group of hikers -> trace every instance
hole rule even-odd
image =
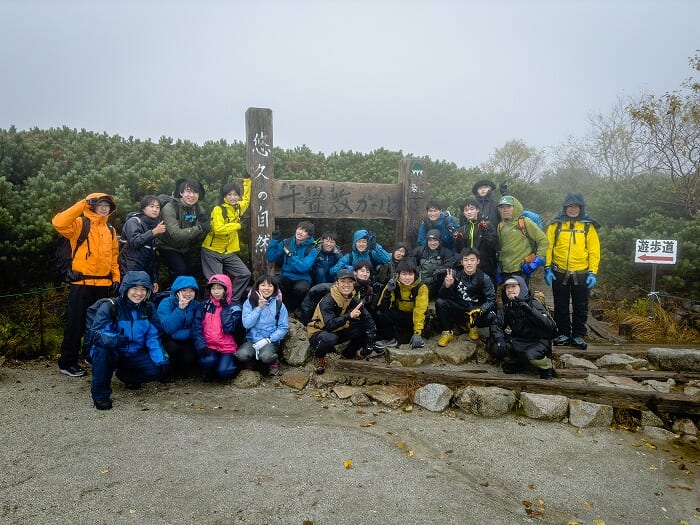
[[[544,380],[553,378],[552,345],[570,345],[584,349],[589,292],[596,284],[600,253],[596,221],[587,214],[581,193],[566,194],[561,210],[544,232],[519,201],[502,186],[500,199],[492,180],[477,181],[457,220],[437,202],[429,201],[415,239],[399,242],[388,252],[369,229],[355,230],[349,252],[342,252],[336,232],[326,231],[316,240],[314,223],[301,220],[291,237],[274,230],[265,249],[267,261],[280,267],[279,275],[260,274],[251,286],[252,273],[239,256],[241,219],[250,204],[251,180],[246,173],[242,182],[222,185],[217,203],[208,214],[200,205],[205,190],[197,180],[178,180],[172,196],[148,195],[140,200],[140,211],[129,214],[118,237],[108,222],[117,205],[112,195],[93,193],[52,218],[56,231],[70,241],[71,254],[66,322],[58,365],[61,373],[75,378],[87,375],[79,360],[92,364],[92,400],[99,410],[111,409],[111,381],[114,374],[129,388],[138,389],[144,383],[202,373],[205,380],[232,378],[241,368],[254,368],[273,375],[278,373],[282,342],[288,333],[290,315],[305,324],[318,375],[325,371],[327,355],[343,344],[342,357],[367,360],[403,343],[415,349],[425,346],[429,321],[439,327],[437,345],[448,346],[460,332],[482,341],[507,374],[535,368]],[[531,275],[543,266],[545,283],[553,287],[554,315],[529,290]],[[161,262],[167,267],[167,281],[161,292],[158,283]],[[500,285],[500,303],[495,297]]]

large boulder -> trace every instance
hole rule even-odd
[[[603,368],[617,370],[634,369],[636,370],[648,366],[648,360],[630,356],[626,354],[605,354],[594,362],[599,368]]]
[[[311,348],[309,344],[306,331],[306,327],[296,319],[289,318],[289,331],[283,346],[283,356],[285,361],[292,366],[303,366],[311,355]]]
[[[423,348],[415,349],[411,349],[409,345],[403,345],[393,348],[387,348],[388,360],[391,362],[400,362],[403,366],[410,367],[415,367],[423,364],[435,362],[437,359],[437,355],[427,346]]]
[[[531,418],[552,421],[559,421],[567,415],[568,407],[568,398],[560,395],[550,395],[522,392],[520,397],[525,415]]]
[[[657,347],[648,349],[647,356],[648,360],[658,368],[665,370],[683,371],[700,372],[700,350],[696,349],[663,348]]]
[[[574,426],[581,428],[597,426],[611,426],[613,415],[613,410],[612,406],[605,405],[587,402],[572,398],[569,402],[569,422]]]
[[[460,391],[455,397],[455,404],[464,410],[470,413],[486,417],[499,417],[509,413],[515,404],[516,400],[515,396],[512,391],[496,387],[477,387],[469,386]]]
[[[430,411],[437,412],[443,411],[449,404],[453,394],[449,387],[445,385],[436,383],[431,383],[417,389],[414,395],[414,403]]]

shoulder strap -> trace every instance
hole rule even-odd
[[[221,205],[217,205],[217,207],[221,208],[222,217],[224,221],[224,222],[228,222],[228,212],[225,206],[224,207],[222,203]]]
[[[527,229],[525,223],[525,219],[523,215],[518,216],[518,225],[524,237],[528,237],[528,234]]]
[[[72,253],[72,258],[74,258],[78,249],[88,238],[89,233],[91,225],[90,220],[86,217],[84,215],[80,215],[81,222],[81,231],[76,242],[75,247]],[[90,251],[89,242],[88,240],[88,252]]]
[[[276,312],[275,319],[276,323],[278,323],[283,302],[282,304],[282,302],[278,297],[276,300]]]
[[[553,246],[556,246],[560,233],[562,229],[562,222],[558,222],[556,227],[555,234]],[[587,236],[590,228],[591,222],[584,222],[584,247],[587,248]]]

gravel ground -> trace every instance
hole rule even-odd
[[[40,360],[28,362],[6,362],[0,371],[0,414],[2,418],[0,471],[1,523],[16,524],[82,523],[225,524],[400,524],[417,523],[472,524],[555,523],[657,524],[700,523],[700,496],[696,480],[700,467],[699,450],[646,440],[642,435],[606,428],[578,430],[564,423],[547,423],[514,416],[490,420],[455,411],[434,414],[416,407],[409,413],[377,406],[359,407],[313,390],[297,393],[271,379],[254,389],[242,390],[228,385],[181,381],[169,385],[153,384],[131,392],[114,380],[114,409],[105,413],[93,409],[89,396],[89,379],[60,376],[53,361]]]

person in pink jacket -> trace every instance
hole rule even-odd
[[[203,316],[202,323],[202,333],[206,343],[206,350],[200,356],[200,364],[204,370],[205,377],[210,379],[216,377],[227,379],[233,377],[237,370],[233,355],[239,350],[234,334],[241,321],[241,306],[232,300],[232,283],[228,276],[221,274],[215,274],[210,277],[207,286],[209,297],[202,305]]]

